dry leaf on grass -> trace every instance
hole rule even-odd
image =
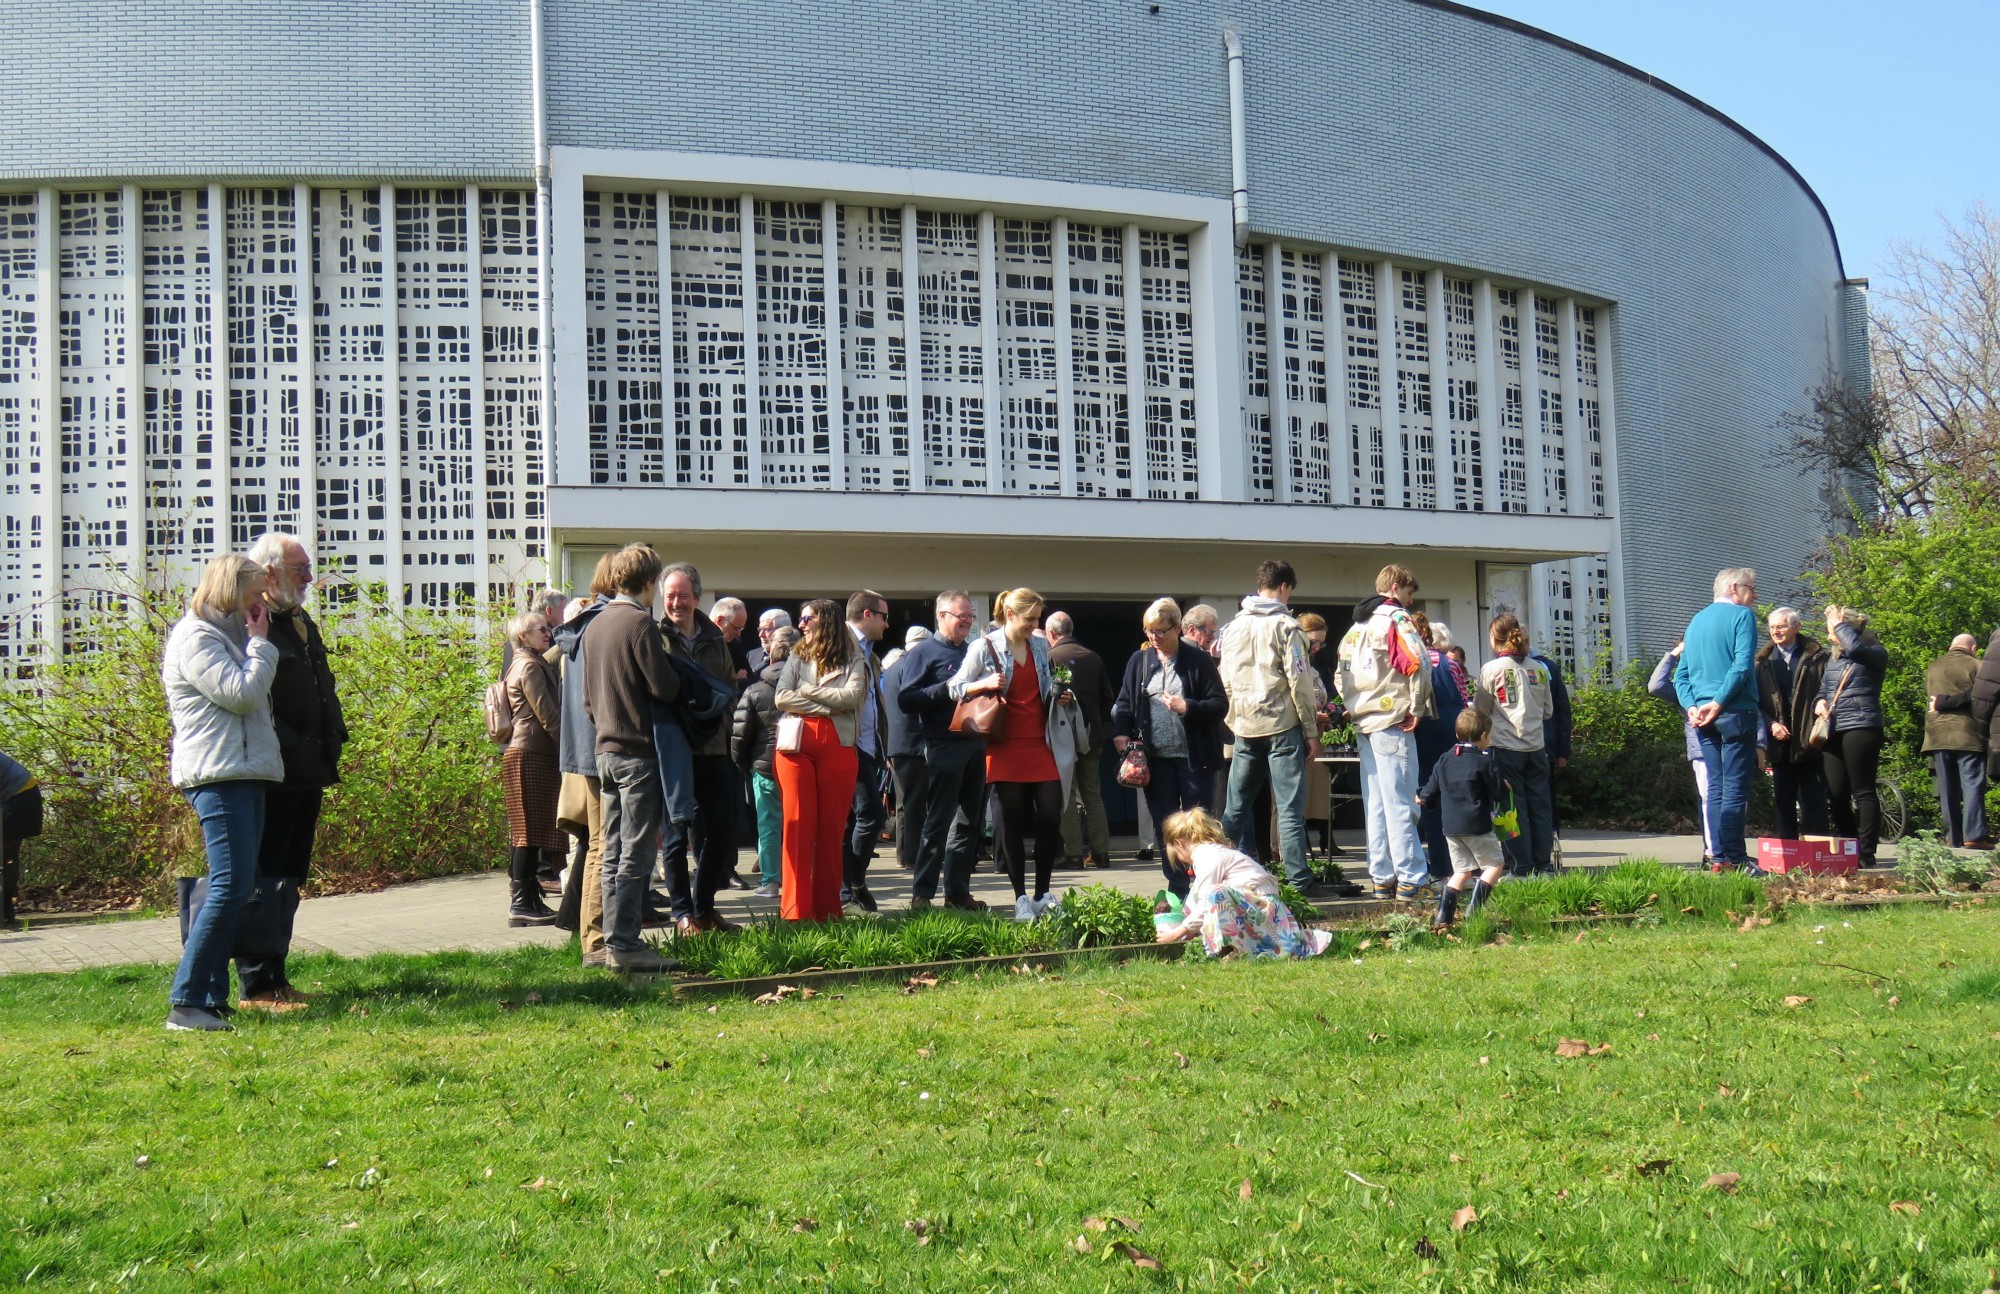
[[[795,1222],[792,1228],[793,1232],[805,1234],[816,1231],[819,1225],[816,1220],[808,1217],[802,1217]]]
[[[1797,1008],[1807,1004],[1814,1000],[1811,996],[1801,995],[1787,995],[1783,1000],[1783,1004],[1788,1008]]]
[[[1554,1053],[1560,1058],[1575,1058],[1607,1054],[1612,1050],[1610,1043],[1593,1045],[1586,1040],[1561,1037]]]
[[[1087,1236],[1079,1234],[1071,1241],[1071,1246],[1077,1253],[1087,1255],[1093,1252],[1093,1247]]]
[[[936,987],[939,981],[935,974],[921,973],[911,977],[905,981],[902,991],[905,995],[912,995],[922,989]]]
[[[917,1049],[917,1055],[922,1058],[930,1058],[934,1053],[932,1048],[926,1047]]]
[[[1455,1164],[1463,1162],[1462,1157],[1454,1151],[1448,1155],[1448,1162]]]
[[[1413,1252],[1420,1258],[1427,1260],[1432,1260],[1439,1257],[1439,1249],[1425,1236],[1420,1236],[1413,1247]]]
[[[1128,1243],[1120,1242],[1113,1245],[1113,1251],[1126,1258],[1135,1266],[1144,1269],[1163,1272],[1163,1266],[1157,1258]]]
[[[1663,1175],[1674,1161],[1670,1158],[1661,1158],[1644,1162],[1636,1167],[1637,1174],[1642,1177],[1651,1177]]]
[[[905,1225],[907,1230],[917,1237],[918,1246],[927,1246],[932,1238],[928,1221],[920,1218],[906,1221]]]
[[[1704,1187],[1714,1189],[1726,1194],[1733,1193],[1737,1190],[1741,1180],[1741,1174],[1734,1172],[1713,1173],[1705,1182]]]
[[[524,996],[524,1001],[529,1004],[541,1004],[544,1000],[543,995],[536,991],[531,991]]]
[[[1453,1232],[1462,1232],[1477,1221],[1479,1216],[1474,1206],[1468,1205],[1456,1211],[1452,1216],[1450,1226]]]
[[[1897,1201],[1891,1203],[1889,1208],[1892,1213],[1899,1213],[1914,1216],[1921,1212],[1921,1208],[1917,1203],[1910,1201]]]
[[[1083,1225],[1087,1230],[1101,1233],[1108,1229],[1108,1224],[1101,1218],[1092,1216],[1085,1219]]]
[[[505,1011],[512,1011],[518,1009],[518,1004],[510,999],[498,999],[497,1004],[499,1008]]]
[[[543,1176],[539,1176],[531,1182],[523,1184],[521,1189],[534,1190],[542,1190],[554,1184]]]
[[[1188,1069],[1191,1063],[1189,1057],[1176,1050],[1173,1054],[1178,1069],[1184,1070]]]
[[[1240,1201],[1249,1201],[1253,1195],[1253,1187],[1250,1179],[1246,1178],[1240,1182],[1237,1192]]]
[[[1736,1095],[1735,1090],[1724,1084],[1719,1084],[1717,1088],[1717,1096],[1724,1098],[1728,1098]]]

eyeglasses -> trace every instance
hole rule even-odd
[[[942,618],[956,622],[968,622],[974,620],[974,614],[968,611],[963,613],[951,612],[943,613]]]

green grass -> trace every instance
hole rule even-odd
[[[1715,923],[1596,931],[1394,952],[1344,932],[1338,957],[1306,963],[1070,964],[1056,974],[989,974],[907,996],[886,985],[800,1003],[688,1005],[573,968],[573,950],[298,961],[298,979],[324,996],[312,1011],[211,1038],[161,1032],[166,970],[135,968],[0,980],[0,1283],[112,1289],[1045,1290],[1982,1290],[1999,1264],[2000,912],[1904,908],[1870,913],[1809,912],[1747,934]],[[1141,1271],[1112,1250],[1117,1226],[1075,1251],[1086,1217],[1131,1219],[1164,1272]],[[1558,1059],[1563,1036],[1612,1045],[1597,1057]],[[1742,1174],[1734,1195],[1703,1187],[1719,1171]],[[1455,1234],[1451,1214],[1469,1203],[1480,1220]]]

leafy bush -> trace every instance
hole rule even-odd
[[[498,667],[499,637],[468,616],[392,609],[366,599],[326,610],[320,618],[352,737],[343,755],[341,784],[328,792],[315,849],[315,874],[326,888],[481,870],[505,858],[505,825],[497,751],[484,735],[478,699]],[[88,903],[144,897],[166,903],[176,875],[199,875],[205,866],[198,824],[168,776],[172,732],[160,673],[165,639],[181,612],[181,593],[153,592],[127,596],[124,611],[92,626],[92,649],[72,654],[41,675],[0,689],[0,746],[39,775],[48,805],[47,831],[25,855],[27,889],[37,900]]]
[[[1099,883],[1069,890],[1061,901],[1047,916],[1053,932],[1065,946],[1084,947],[1145,943],[1154,940],[1153,900],[1129,894]]]
[[[1940,840],[1936,832],[1926,830],[1906,840],[1899,847],[1896,868],[1898,875],[1912,887],[1931,892],[1966,889],[1986,881],[1992,868],[1985,857],[1962,855]]]
[[[1288,882],[1283,882],[1280,888],[1280,898],[1295,919],[1302,923],[1319,920],[1324,914],[1295,887]]]
[[[1646,691],[1646,683],[1657,658],[1634,661],[1613,684],[1578,686],[1572,693],[1575,728],[1571,760],[1553,779],[1563,822],[1582,826],[1655,831],[1688,831],[1699,823],[1699,806],[1685,754],[1682,714]]]

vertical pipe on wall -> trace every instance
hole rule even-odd
[[[656,191],[655,200],[657,291],[660,358],[662,444],[666,459],[664,475],[667,484],[672,485],[677,478],[680,435],[678,420],[672,249],[672,202],[670,192],[663,188]]]
[[[466,207],[468,270],[468,325],[470,344],[470,407],[469,422],[472,487],[471,521],[473,525],[474,603],[483,621],[488,609],[491,560],[487,505],[488,461],[486,431],[487,417],[484,360],[485,352],[483,318],[484,287],[483,276],[483,233],[480,188],[476,184],[467,186],[463,194]]]
[[[1075,497],[1078,491],[1078,472],[1075,416],[1072,293],[1069,263],[1069,224],[1067,218],[1059,216],[1052,221],[1053,318],[1055,339],[1058,463],[1059,490],[1063,497]]]
[[[1501,484],[1503,457],[1502,415],[1504,400],[1499,378],[1495,289],[1491,280],[1482,278],[1476,282],[1474,290],[1474,343],[1477,389],[1477,422],[1482,451],[1482,500],[1485,511],[1506,512],[1504,495]]]
[[[1518,327],[1520,346],[1523,451],[1525,468],[1528,512],[1541,516],[1549,511],[1544,433],[1540,402],[1540,382],[1535,295],[1530,288],[1518,292]]]
[[[1415,465],[1407,461],[1401,418],[1401,394],[1398,290],[1399,278],[1397,268],[1385,258],[1376,263],[1377,324],[1380,404],[1384,466],[1384,506],[1396,509],[1409,507],[1407,468]]]
[[[1572,515],[1588,515],[1592,510],[1588,436],[1583,424],[1578,373],[1579,355],[1575,300],[1565,297],[1557,301],[1561,406],[1567,485],[1565,493],[1566,512]]]
[[[404,472],[403,424],[400,373],[401,353],[399,323],[400,236],[398,226],[396,185],[384,183],[379,191],[382,256],[382,290],[384,318],[382,410],[381,429],[385,457],[384,534],[385,588],[391,608],[400,609],[406,604],[403,564],[404,517],[403,506]]]
[[[1455,422],[1451,394],[1451,349],[1448,313],[1444,299],[1444,276],[1442,270],[1432,268],[1426,278],[1427,328],[1430,349],[1432,426],[1436,488],[1433,507],[1440,511],[1458,510],[1457,459],[1453,439]]]
[[[122,378],[125,392],[124,425],[128,457],[127,505],[125,510],[127,533],[123,565],[135,592],[144,588],[146,580],[146,515],[147,463],[145,449],[145,340],[144,313],[143,191],[136,185],[123,185],[123,216],[121,251],[126,273],[123,290],[125,361]],[[131,609],[135,618],[143,616],[143,604],[135,599]]]
[[[744,439],[747,467],[747,487],[760,490],[764,484],[762,464],[761,389],[759,342],[759,293],[756,256],[756,199],[747,191],[739,196],[739,219],[741,235],[741,268],[744,351]]]
[[[1247,155],[1244,83],[1244,51],[1239,34],[1232,28],[1224,28],[1223,37],[1227,75],[1230,132],[1233,232],[1233,245],[1239,250],[1249,243],[1249,214],[1247,180]]]
[[[996,231],[996,216],[990,209],[983,209],[978,216],[980,272],[981,362],[984,410],[983,424],[987,491],[991,493],[1001,493],[1004,483],[1001,460],[1003,411],[999,368],[1000,358]]]
[[[1337,506],[1347,506],[1353,503],[1353,465],[1352,424],[1347,405],[1345,312],[1340,285],[1339,255],[1329,251],[1321,256],[1322,299],[1324,316],[1323,355],[1327,386],[1327,407],[1331,502]]]
[[[296,360],[296,382],[299,405],[297,413],[299,460],[298,471],[299,502],[297,532],[316,562],[319,556],[317,495],[318,437],[314,363],[314,286],[313,191],[307,183],[293,186],[294,236],[297,258],[294,268],[294,291],[299,351]],[[483,431],[475,425],[475,443],[483,443]],[[478,347],[480,333],[474,330],[474,346]],[[472,227],[475,240],[478,228],[476,218]],[[483,474],[478,487],[484,489]]]
[[[536,194],[535,232],[538,378],[541,391],[539,418],[542,443],[544,502],[543,518],[545,579],[553,584],[558,563],[550,500],[557,482],[556,426],[556,372],[551,263],[552,179],[547,127],[546,59],[543,0],[528,0],[530,17],[531,106]]]
[[[921,302],[917,207],[912,203],[903,205],[901,227],[902,239],[905,353],[906,413],[909,490],[921,492],[925,489],[927,474],[921,394]]]
[[[1622,352],[1619,342],[1619,318],[1616,306],[1600,307],[1597,339],[1600,418],[1600,436],[1606,512],[1612,522],[1607,560],[1610,622],[1614,669],[1622,668],[1632,657],[1622,538],[1622,503],[1619,449],[1615,405],[1614,374]]]
[[[1283,250],[1275,240],[1264,247],[1265,313],[1267,369],[1267,402],[1273,478],[1273,497],[1278,503],[1295,502],[1291,432],[1290,387],[1287,360],[1286,325],[1287,313],[1284,308],[1283,269]]]
[[[1151,454],[1146,397],[1145,340],[1141,237],[1138,225],[1129,222],[1122,227],[1122,280],[1125,329],[1124,352],[1126,375],[1126,428],[1133,469],[1131,475],[1133,496],[1140,498],[1152,498],[1156,483]]]
[[[837,200],[829,198],[822,201],[823,309],[824,343],[826,354],[826,413],[828,488],[839,491],[846,490],[844,382],[842,343],[842,306],[839,263],[840,209]]]
[[[231,551],[236,548],[231,531],[233,508],[233,430],[229,398],[227,227],[227,189],[214,182],[207,187],[209,212],[208,239],[210,305],[208,339],[211,362],[208,385],[213,453],[213,522],[216,553]]]
[[[54,188],[42,188],[37,195],[36,230],[35,413],[42,485],[38,514],[42,532],[42,645],[46,665],[53,666],[61,659],[64,634],[63,612],[62,455],[60,383],[61,372],[59,239],[60,197]]]

